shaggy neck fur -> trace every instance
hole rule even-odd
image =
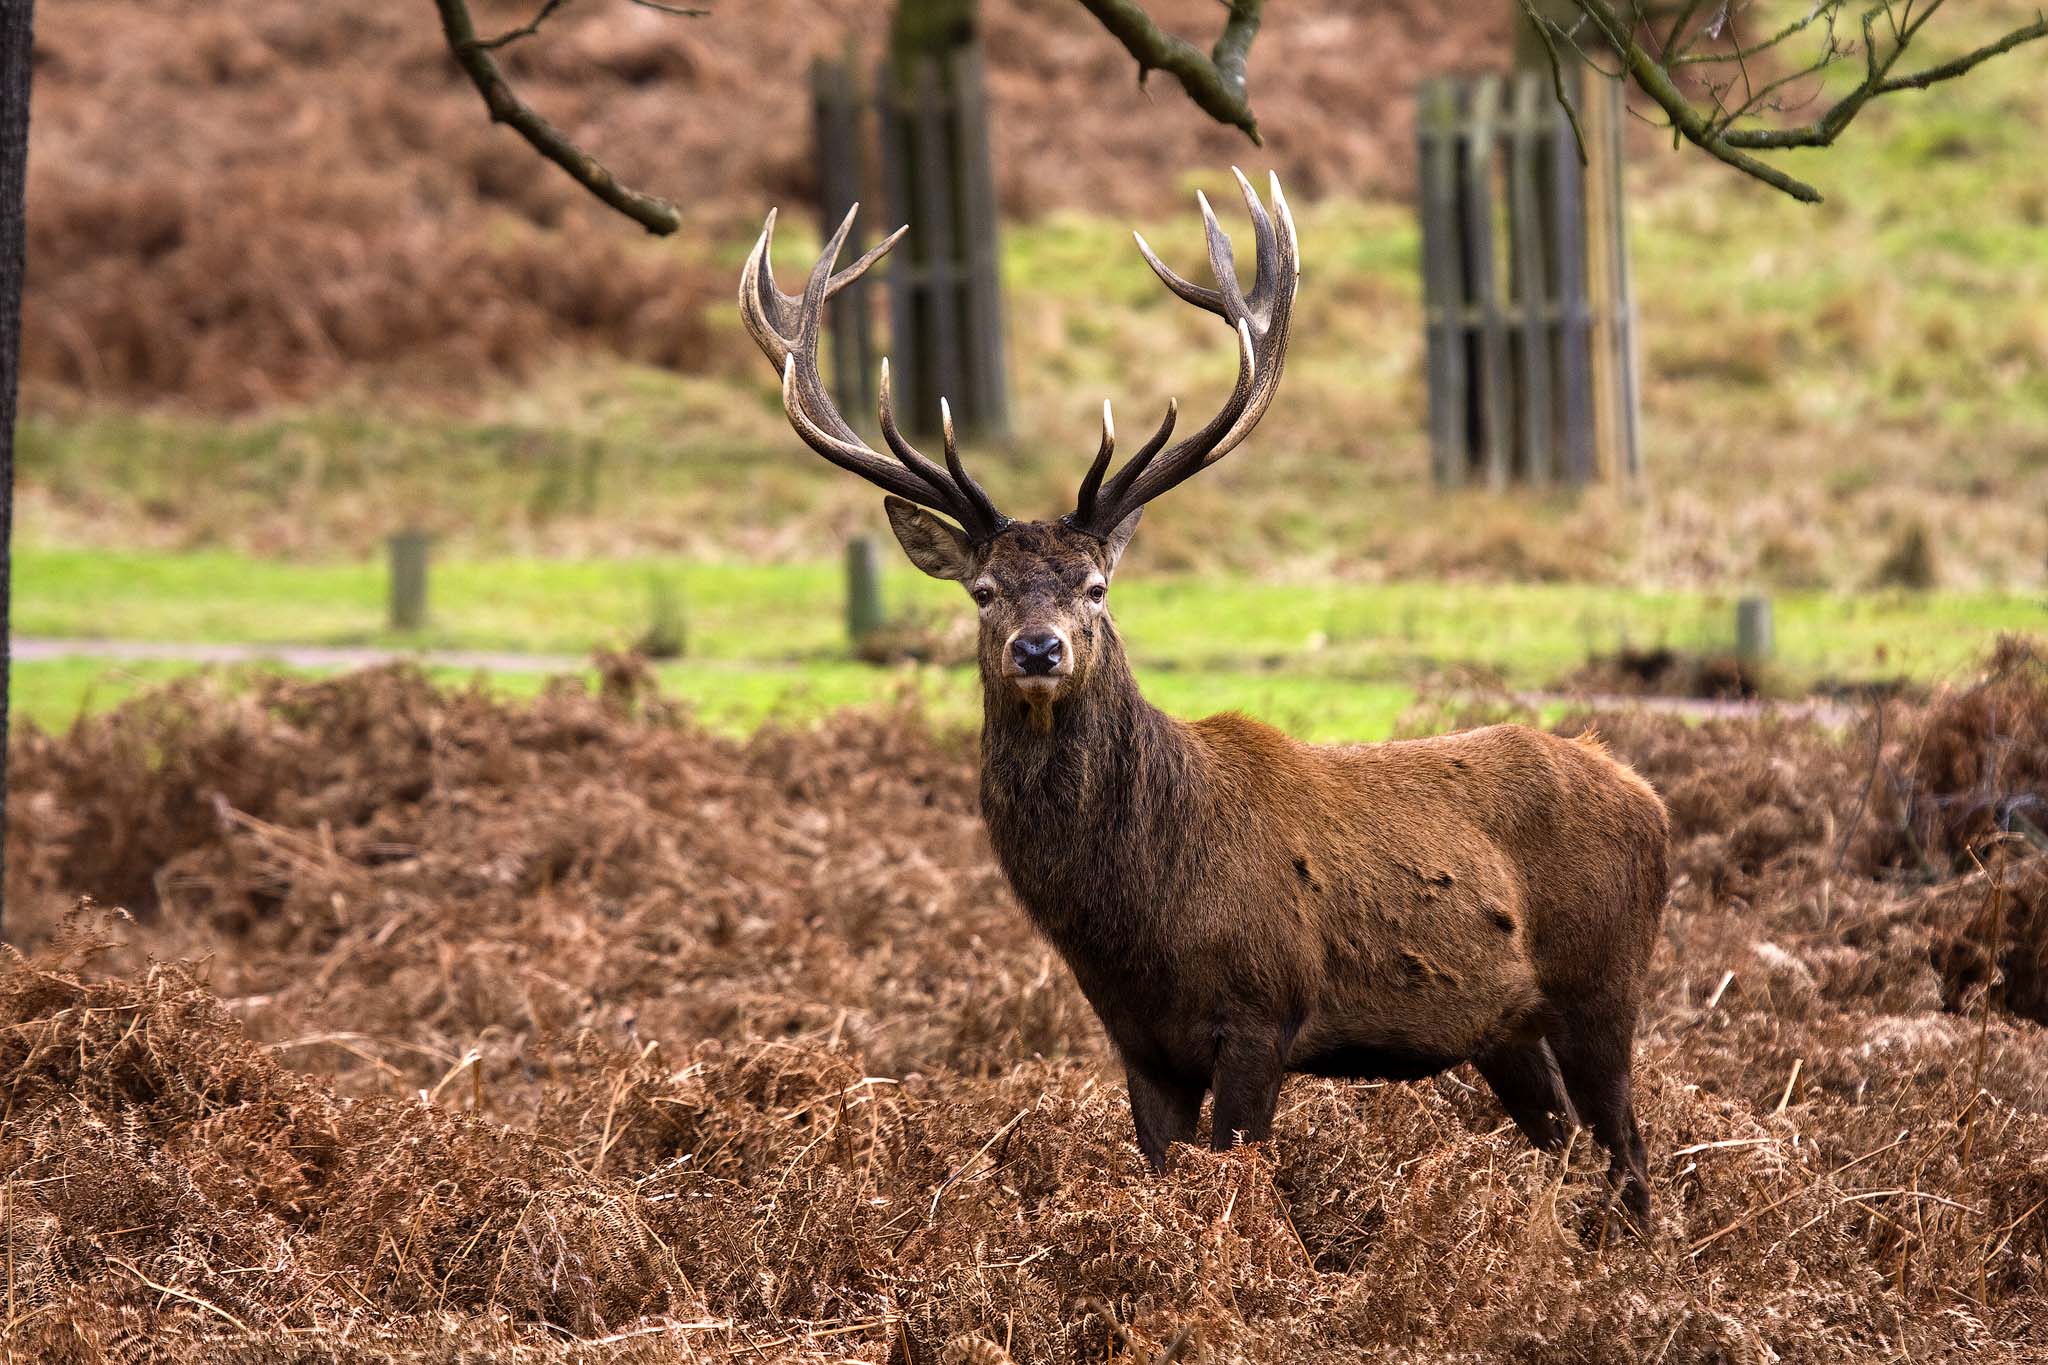
[[[1008,682],[984,675],[981,797],[984,817],[1001,864],[1029,914],[1078,971],[1090,956],[1122,962],[1163,949],[1156,939],[1167,924],[1154,895],[1162,882],[1187,873],[1190,854],[1202,846],[1207,813],[1205,768],[1195,736],[1142,698],[1114,628],[1108,628],[1083,679],[1044,716],[1018,697]]]

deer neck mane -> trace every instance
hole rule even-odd
[[[1187,729],[1143,699],[1114,630],[1110,631],[1079,687],[1055,706],[1046,724],[1002,680],[984,677],[981,792],[983,815],[1000,862],[1029,913],[1062,947],[1078,933],[1099,940],[1128,918],[1130,897],[1149,898],[1150,884],[1178,844],[1199,837],[1203,765]]]

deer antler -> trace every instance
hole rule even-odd
[[[1080,488],[1075,510],[1064,519],[1072,527],[1105,538],[1135,510],[1222,458],[1244,440],[1269,407],[1282,373],[1299,270],[1295,230],[1276,175],[1269,180],[1273,211],[1270,216],[1241,172],[1233,169],[1255,229],[1256,278],[1248,297],[1237,280],[1230,238],[1222,231],[1205,196],[1199,195],[1215,289],[1184,279],[1160,261],[1141,236],[1133,233],[1142,256],[1170,291],[1187,303],[1217,314],[1236,331],[1239,348],[1239,372],[1236,386],[1221,410],[1199,431],[1159,454],[1175,425],[1178,408],[1171,401],[1159,429],[1105,485],[1103,481],[1115,443],[1108,403],[1104,404],[1103,435],[1098,454]]]
[[[883,363],[879,396],[882,433],[896,461],[892,462],[862,442],[833,404],[819,371],[817,355],[824,303],[859,278],[909,230],[901,227],[843,271],[833,270],[858,210],[857,203],[846,215],[816,263],[801,296],[785,295],[774,283],[770,258],[776,213],[772,210],[743,271],[738,300],[749,333],[781,374],[784,411],[799,436],[828,461],[896,495],[954,518],[972,541],[985,541],[1010,524],[960,462],[949,407],[940,400],[946,464],[943,468],[916,450],[902,435],[895,420],[887,361]]]

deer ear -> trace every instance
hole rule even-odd
[[[935,578],[954,581],[965,581],[973,572],[971,547],[963,533],[926,510],[902,498],[890,496],[885,498],[885,505],[892,528],[907,557],[919,568]]]
[[[1143,511],[1141,507],[1134,510],[1115,527],[1105,542],[1107,548],[1110,572],[1114,571],[1125,549],[1134,535]]]

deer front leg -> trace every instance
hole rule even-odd
[[[1254,1026],[1227,1030],[1219,1045],[1213,1078],[1212,1149],[1225,1151],[1241,1142],[1261,1142],[1268,1138],[1284,1073],[1284,1049],[1281,1029],[1270,1026]]]
[[[1171,1142],[1191,1140],[1194,1135],[1203,1096],[1200,1086],[1190,1087],[1175,1079],[1155,1076],[1133,1066],[1126,1069],[1134,1125],[1140,1149],[1155,1172],[1165,1171],[1167,1148]]]

